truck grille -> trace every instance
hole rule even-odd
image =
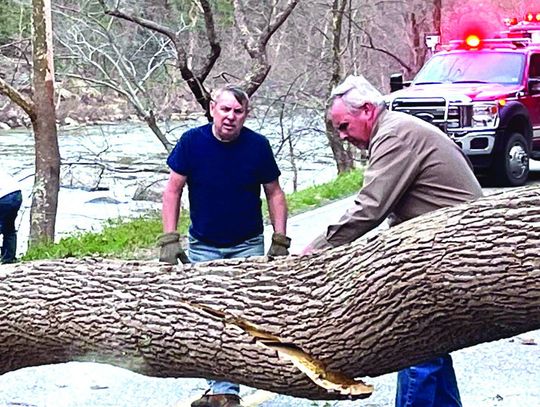
[[[447,99],[440,97],[433,98],[397,98],[392,101],[390,108],[392,110],[407,113],[422,119],[435,125],[445,132],[464,127],[469,116],[465,105],[449,105]]]

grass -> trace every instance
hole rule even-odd
[[[355,170],[350,172],[341,174],[335,179],[329,182],[313,186],[287,195],[287,201],[289,213],[294,215],[318,207],[334,200],[342,198],[351,195],[359,190],[362,185],[363,177],[363,172],[359,170]]]
[[[144,216],[133,218],[121,218],[108,220],[103,226],[101,232],[80,232],[61,239],[58,243],[37,245],[28,250],[21,260],[53,259],[58,258],[91,256],[125,258],[138,258],[137,253],[147,250],[155,250],[156,237],[162,232],[161,214],[157,211],[152,211]],[[314,186],[287,195],[287,200],[290,216],[318,207],[334,200],[348,196],[358,191],[362,185],[363,175],[361,169],[338,175],[333,181]],[[189,218],[184,211],[178,230],[182,235],[187,232]],[[264,214],[268,213],[264,202]]]

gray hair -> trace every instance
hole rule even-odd
[[[335,99],[339,98],[343,101],[345,105],[352,109],[358,109],[367,103],[380,107],[385,105],[384,99],[382,94],[361,75],[359,76],[349,75],[343,82],[333,89],[331,94],[330,107]]]
[[[247,109],[249,107],[250,99],[247,93],[240,87],[236,85],[229,84],[219,88],[213,91],[211,97],[212,100],[215,101],[225,92],[231,93],[239,103]]]

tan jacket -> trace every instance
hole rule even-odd
[[[368,166],[364,175],[364,185],[355,199],[355,205],[346,212],[337,223],[329,226],[326,233],[311,243],[314,249],[339,246],[353,241],[377,226],[389,215],[393,225],[437,209],[476,199],[482,195],[481,188],[472,171],[470,163],[459,147],[446,135],[436,127],[410,115],[397,112],[383,110],[377,119],[370,138]]]

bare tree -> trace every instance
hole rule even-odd
[[[98,0],[105,13],[116,18],[132,23],[163,36],[170,42],[174,50],[176,59],[176,67],[199,104],[207,113],[209,119],[208,109],[210,96],[209,92],[204,86],[204,82],[214,66],[221,53],[221,47],[217,39],[212,9],[208,0],[202,0],[195,4],[199,6],[201,10],[194,10],[194,13],[201,12],[203,13],[208,50],[207,58],[203,58],[201,64],[195,67],[192,67],[193,60],[186,47],[186,39],[189,35],[189,30],[185,30],[185,24],[180,24],[180,29],[176,30],[167,26],[145,18],[123,11],[120,7],[120,1],[116,1],[114,6],[110,7],[105,0]]]
[[[250,70],[244,77],[243,84],[248,94],[251,95],[258,89],[266,78],[271,67],[270,63],[268,59],[267,46],[270,39],[273,35],[286,20],[299,2],[299,0],[284,0],[281,11],[278,6],[281,0],[273,0],[268,11],[268,16],[264,18],[265,24],[260,27],[250,27],[246,22],[252,17],[247,15],[247,0],[233,0],[236,25],[240,32],[243,45],[251,58],[253,62]]]
[[[333,88],[349,73],[363,74],[376,83],[387,75],[381,75],[381,59],[390,60],[406,71],[412,71],[411,65],[408,61],[407,48],[403,47],[394,50],[396,36],[404,37],[403,33],[394,35],[385,33],[388,29],[388,24],[379,23],[379,31],[374,30],[372,21],[377,20],[377,16],[380,11],[377,7],[358,0],[333,0],[310,3],[309,9],[303,6],[300,13],[293,16],[288,28],[289,41],[282,39],[291,49],[286,54],[286,45],[280,45],[281,63],[274,72],[280,74],[279,78],[272,77],[272,83],[283,82],[281,94],[289,94],[287,78],[298,78],[300,68],[307,79],[302,81],[305,85],[301,92],[295,92],[296,104],[303,104],[313,109],[318,109],[332,155],[339,174],[352,169],[355,164],[354,149],[348,145],[344,145],[335,133],[331,123],[325,117],[325,112],[329,107],[326,103]],[[368,63],[366,56],[378,54],[378,63]],[[396,2],[383,1],[384,7],[393,6]],[[318,136],[320,131],[314,131],[312,137]],[[406,29],[403,22],[400,28],[402,32]],[[294,41],[295,38],[304,38],[304,41]],[[403,8],[404,2],[397,2]],[[398,16],[403,19],[401,10]],[[378,86],[383,92],[385,87]],[[280,99],[279,93],[275,98]],[[378,69],[373,69],[374,64]],[[289,114],[293,113],[291,108]]]
[[[149,127],[168,152],[172,151],[173,145],[162,131],[157,122],[156,113],[156,102],[163,104],[164,96],[157,102],[148,92],[149,83],[158,73],[162,73],[165,64],[174,59],[174,52],[169,39],[150,33],[144,42],[134,50],[128,51],[119,44],[117,35],[119,31],[114,25],[114,19],[103,20],[95,16],[95,12],[87,11],[82,8],[58,7],[57,13],[69,21],[64,31],[56,37],[64,49],[68,51],[70,60],[75,61],[74,72],[66,72],[64,76],[86,81],[95,86],[108,88],[123,96],[135,110],[137,114]],[[88,72],[93,72],[95,76],[89,76]]]
[[[182,32],[175,31],[166,26],[144,18],[122,11],[119,6],[120,1],[112,8],[108,6],[105,0],[100,0],[106,14],[134,23],[149,30],[156,32],[168,38],[174,46],[176,53],[176,65],[186,83],[199,104],[204,110],[210,121],[209,110],[210,93],[205,86],[205,82],[221,54],[221,46],[216,33],[213,11],[209,0],[201,0],[197,3],[204,17],[204,21],[208,53],[206,58],[202,59],[200,66],[194,67],[190,65],[191,60],[185,46]],[[252,20],[246,16],[248,8],[245,3],[240,0],[234,0],[234,18],[244,46],[253,62],[248,72],[244,75],[243,84],[248,94],[252,95],[259,87],[267,76],[271,66],[267,54],[267,44],[272,36],[286,20],[300,0],[284,0],[282,7],[278,8],[280,0],[272,2],[263,27],[252,28],[246,21]]]
[[[292,191],[297,191],[300,183],[300,168],[304,165],[310,166],[322,160],[319,156],[327,147],[323,143],[315,141],[313,135],[316,134],[318,139],[324,138],[324,131],[320,127],[320,117],[322,109],[309,107],[303,104],[306,81],[309,75],[301,71],[288,85],[283,94],[275,91],[276,95],[258,95],[256,100],[263,101],[260,107],[256,106],[253,115],[257,120],[261,130],[270,135],[273,145],[273,153],[280,160],[279,164],[281,169],[287,169],[291,174]],[[288,178],[282,178],[286,183]]]
[[[536,186],[515,189],[455,207],[435,211],[385,231],[376,238],[301,257],[234,259],[180,267],[148,262],[95,259],[42,261],[3,266],[0,278],[0,373],[23,367],[79,360],[109,363],[149,375],[225,379],[276,392],[315,399],[338,399],[369,396],[372,387],[352,378],[381,375],[429,359],[435,355],[540,328],[540,188]]]
[[[29,244],[33,245],[40,242],[54,241],[56,216],[58,200],[60,164],[60,158],[57,135],[54,104],[54,75],[52,53],[51,13],[50,0],[32,0],[33,13],[32,17],[33,36],[32,40],[33,50],[33,96],[30,100],[22,93],[0,78],[0,93],[4,94],[24,110],[30,118],[34,132],[35,146],[35,176],[30,216],[30,229]]]
[[[406,30],[407,48],[410,53],[411,66],[406,66],[406,76],[411,79],[418,72],[425,62],[428,55],[429,49],[425,43],[425,36],[429,34],[435,34],[440,35],[441,31],[441,20],[442,0],[432,0],[428,2],[417,3],[413,2],[408,4],[409,8],[404,17]]]
[[[343,21],[345,13],[347,7],[350,7],[350,0],[333,0],[331,8],[331,31],[332,35],[331,48],[331,74],[328,86],[327,99],[329,99],[332,90],[342,79],[342,55],[344,51],[342,47],[342,37]],[[343,144],[333,127],[332,123],[329,118],[325,118],[326,133],[337,167],[338,173],[348,172],[354,168],[354,154],[350,147]],[[349,24],[348,29],[352,29]],[[326,109],[330,108],[327,104]]]

